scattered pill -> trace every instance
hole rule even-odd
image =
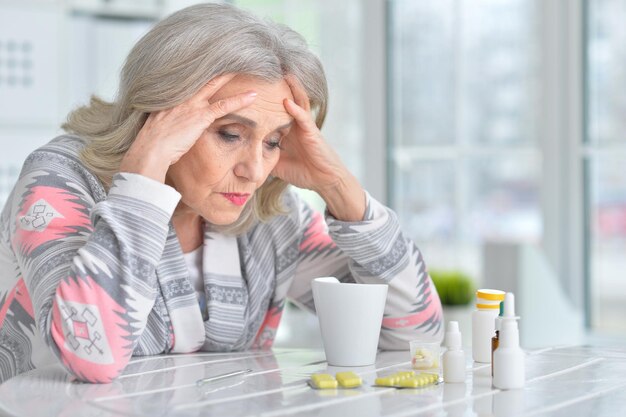
[[[362,380],[356,373],[352,372],[340,372],[336,373],[336,377],[337,381],[341,387],[346,388],[353,388],[361,386]]]
[[[330,389],[337,388],[338,383],[336,379],[332,375],[328,374],[313,374],[310,378],[312,384],[315,388],[322,389]]]

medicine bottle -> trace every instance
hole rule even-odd
[[[524,353],[519,344],[519,331],[517,321],[520,318],[515,316],[515,305],[513,293],[507,293],[504,303],[504,313],[502,317],[499,341],[499,346],[494,353],[494,372],[493,383],[494,387],[504,390],[522,388],[525,382],[525,358]]]
[[[450,321],[445,336],[445,344],[447,348],[446,352],[443,355],[443,379],[445,383],[461,383],[465,382],[465,355],[461,348],[462,345],[461,334],[459,330],[459,325],[457,321]]]
[[[499,314],[497,318],[496,316],[495,323],[495,334],[491,340],[491,376],[493,377],[494,373],[493,368],[493,357],[494,351],[498,348],[499,344],[499,334],[501,322],[501,319],[503,315],[503,308],[504,302],[500,302],[499,309]]]
[[[490,289],[479,289],[476,293],[477,298],[476,309],[472,314],[472,354],[474,361],[482,363],[491,363],[491,340],[495,332],[495,320],[498,315],[500,302],[504,300],[505,293],[503,291]]]

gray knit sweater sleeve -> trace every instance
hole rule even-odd
[[[80,379],[91,382],[109,382],[124,369],[144,328],[158,291],[154,270],[160,259],[167,236],[169,219],[181,195],[170,187],[136,174],[117,174],[109,191],[101,201],[95,202],[93,185],[78,161],[58,144],[35,152],[27,159],[13,194],[8,221],[12,222],[10,241],[20,272],[15,282],[15,288],[23,287],[22,295],[4,300],[9,313],[3,320],[2,331],[7,330],[11,320],[33,321],[36,331],[66,368]],[[20,303],[24,307],[22,312],[17,308]]]

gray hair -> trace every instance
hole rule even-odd
[[[307,92],[317,125],[321,128],[325,117],[328,98],[327,84],[321,62],[309,49],[303,37],[288,27],[259,17],[230,5],[209,3],[191,6],[174,13],[157,24],[137,42],[129,54],[122,70],[118,93],[114,102],[107,102],[95,96],[91,97],[90,103],[71,112],[62,128],[81,137],[87,142],[80,156],[83,163],[109,188],[113,175],[117,173],[122,160],[150,113],[174,107],[192,96],[211,79],[224,73],[238,73],[253,76],[268,82],[277,82],[289,73],[296,77]],[[242,233],[258,220],[264,221],[282,212],[281,197],[287,184],[279,179],[270,177],[256,192],[238,220],[220,231],[233,234]]]

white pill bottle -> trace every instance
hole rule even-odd
[[[477,297],[476,309],[472,314],[472,353],[474,361],[481,363],[490,363],[492,354],[491,347],[491,340],[495,333],[495,320],[499,313],[499,303],[505,299],[505,292],[499,290],[489,289],[480,289],[475,292]]]

